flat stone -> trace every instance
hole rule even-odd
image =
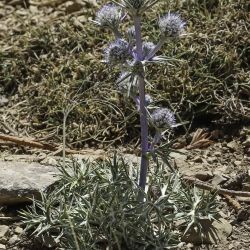
[[[8,2],[8,4],[14,6],[18,5],[22,6],[26,7],[24,6],[29,6],[29,1],[27,0],[12,0]]]
[[[217,151],[215,153],[214,151],[214,156],[217,157],[221,157],[222,156],[221,152]]]
[[[218,162],[218,158],[216,157],[209,157],[208,156],[207,161],[209,164],[214,164],[212,163]]]
[[[9,239],[8,244],[10,245],[14,245],[15,244],[19,241],[20,241],[19,237],[16,235],[14,235]]]
[[[169,154],[171,158],[172,158],[176,160],[181,160],[186,161],[187,159],[186,151],[183,150],[179,150],[179,152],[172,152]]]
[[[250,183],[242,183],[242,187],[243,185],[242,190],[245,191],[250,192]]]
[[[0,238],[4,237],[8,232],[9,230],[9,226],[5,225],[0,225]]]
[[[227,144],[227,148],[231,149],[232,151],[236,151],[238,149],[238,145],[236,141],[232,141],[228,143]]]
[[[3,95],[0,95],[0,107],[2,107],[8,104],[9,100]],[[0,25],[0,30],[4,31],[5,29],[6,32],[7,28],[6,26],[6,30],[5,27],[2,25]]]
[[[5,237],[0,237],[0,244],[6,244],[8,241],[8,236],[3,236]]]
[[[234,161],[234,165],[237,167],[241,166],[242,162],[240,161]]]
[[[122,156],[124,161],[129,165],[140,166],[141,158],[141,157],[131,154],[123,154]]]
[[[0,244],[0,250],[5,250],[6,248],[6,246],[2,244]]]
[[[201,229],[196,228],[198,227],[193,226],[188,230],[187,234],[183,236],[183,240],[186,242],[190,242],[196,245],[199,244],[217,244],[220,242],[226,242],[228,237],[231,235],[232,231],[232,226],[228,221],[223,218],[218,218],[220,219],[211,221],[207,219],[202,220],[200,221],[201,227]]]
[[[219,174],[220,175],[216,174],[215,174],[212,181],[212,185],[216,185],[215,186],[219,185],[227,180],[226,178]]]
[[[17,226],[14,231],[16,235],[17,234],[22,234],[24,230],[22,229],[24,228],[22,228],[18,226]]]
[[[86,16],[82,15],[80,16],[78,16],[77,19],[80,23],[86,23],[87,21],[87,20]]]
[[[250,146],[250,137],[248,137],[242,144],[245,148],[249,148]]]
[[[6,205],[22,203],[29,202],[31,197],[40,198],[40,191],[45,191],[49,187],[55,183],[59,178],[56,174],[60,171],[54,166],[47,165],[43,165],[34,162],[30,163],[24,162],[15,162],[1,161],[0,159],[0,205]]]
[[[203,161],[202,162],[202,157],[201,156],[197,156],[192,160],[197,163],[202,163]]]

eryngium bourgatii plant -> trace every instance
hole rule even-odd
[[[147,82],[145,78],[145,66],[149,63],[153,62],[157,63],[166,61],[166,57],[162,56],[156,56],[156,54],[161,48],[164,43],[179,37],[184,34],[184,28],[185,24],[177,14],[169,13],[159,19],[160,38],[157,44],[150,42],[145,42],[142,40],[141,27],[141,18],[144,12],[153,7],[159,0],[122,0],[104,6],[98,11],[95,23],[103,27],[106,27],[113,31],[115,37],[115,41],[111,42],[105,51],[105,62],[110,65],[120,66],[121,74],[117,82],[118,90],[130,97],[134,100],[140,114],[141,136],[141,165],[139,185],[145,191],[148,163],[148,155],[153,152],[155,144],[160,142],[162,132],[168,128],[172,128],[176,126],[174,114],[166,108],[156,107],[150,109],[150,103],[152,103],[152,98],[145,94],[145,83]],[[121,22],[125,19],[130,17],[133,22],[133,26],[128,29],[123,39],[120,29]],[[155,127],[156,133],[151,142],[149,142],[148,127],[149,122]]]

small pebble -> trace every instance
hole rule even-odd
[[[19,241],[20,240],[17,235],[13,235],[9,240],[8,243],[9,245],[13,245]]]
[[[228,143],[227,142],[227,147],[233,151],[236,151],[238,149],[238,145],[236,141],[232,141]]]
[[[5,225],[0,225],[0,238],[4,237],[8,232],[9,230],[9,226]]]
[[[0,244],[0,250],[5,250],[6,248],[6,246],[2,244]]]
[[[192,160],[197,163],[202,163],[202,158],[200,156],[197,156]]]
[[[241,161],[235,161],[234,164],[236,166],[240,166],[241,165]]]
[[[0,244],[6,244],[8,240],[6,236],[2,237],[0,239]]]
[[[14,231],[16,234],[22,234],[23,232],[23,228],[22,228],[18,226],[17,226]]]

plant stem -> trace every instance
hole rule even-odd
[[[63,122],[63,146],[62,150],[63,154],[63,165],[64,169],[66,164],[65,163],[66,154],[65,152],[66,146],[66,124],[68,113],[67,111],[64,111]]]
[[[145,190],[147,173],[148,167],[148,160],[147,156],[148,148],[148,128],[147,117],[147,113],[145,105],[145,87],[144,74],[144,70],[142,70],[138,76],[139,89],[140,107],[140,114],[141,136],[141,164],[139,184],[142,190]],[[136,48],[137,60],[142,61],[142,47],[141,26],[141,20],[140,16],[134,16],[135,33],[136,41]],[[139,200],[142,200],[143,198],[142,194],[139,195]]]

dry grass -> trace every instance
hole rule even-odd
[[[116,93],[114,83],[118,74],[102,63],[102,50],[111,38],[109,33],[102,32],[89,21],[80,25],[76,20],[76,15],[61,16],[32,25],[33,20],[25,17],[16,31],[14,22],[18,20],[14,11],[11,16],[12,20],[13,30],[7,32],[0,43],[0,83],[3,87],[2,91],[12,96],[10,106],[4,111],[5,119],[19,133],[41,138],[45,137],[59,142],[62,131],[63,110],[66,106],[78,103],[69,115],[68,122],[68,143],[73,147],[105,145],[136,141],[138,137],[138,117],[133,111],[133,104],[127,103]],[[167,44],[163,53],[182,60],[174,66],[154,66],[148,70],[148,78],[154,87],[147,86],[149,92],[164,105],[170,105],[185,120],[207,116],[214,119],[226,121],[236,121],[249,120],[250,114],[249,98],[250,94],[250,87],[249,60],[246,56],[249,52],[249,41],[248,37],[249,27],[249,2],[240,0],[232,1],[226,0],[216,1],[210,6],[211,1],[164,1],[144,19],[145,40],[157,41],[157,25],[156,14],[162,14],[167,10],[178,10],[183,18],[187,20],[188,36],[180,41],[171,44]],[[95,8],[89,8],[86,17],[94,18]],[[154,37],[152,31],[156,31]]]

